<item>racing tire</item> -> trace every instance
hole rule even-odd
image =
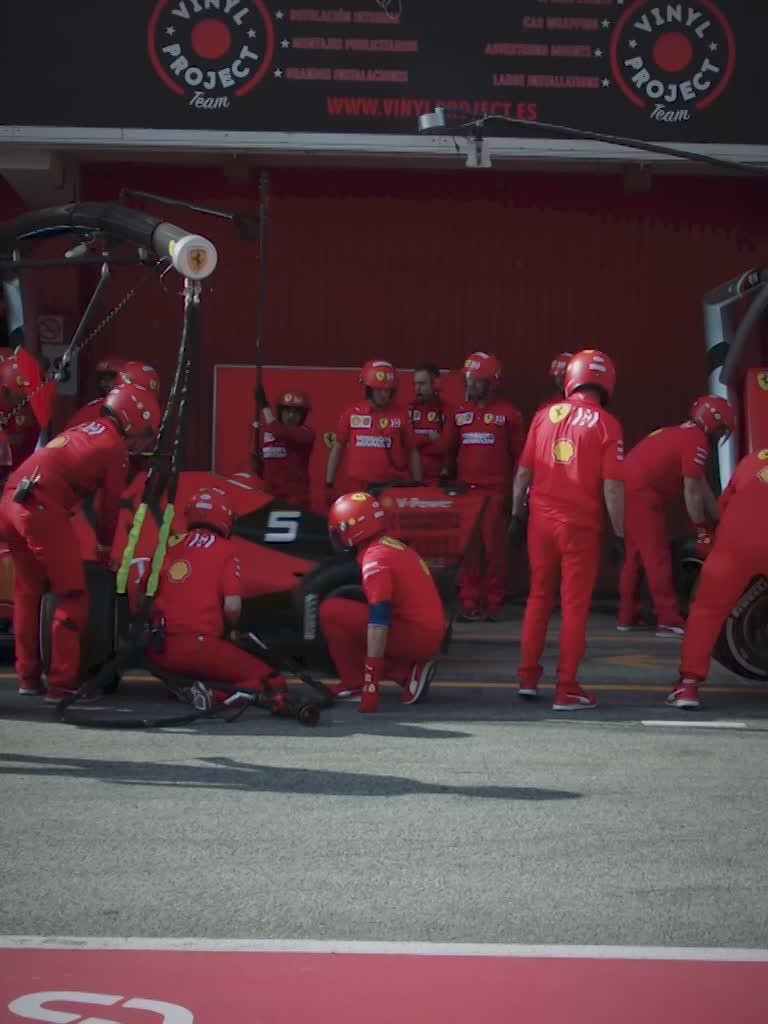
[[[723,625],[712,653],[713,658],[722,666],[737,675],[755,681],[768,682],[768,578],[755,576]],[[673,543],[672,548],[675,583],[683,612],[686,616],[690,605],[693,600],[703,561],[696,551],[696,541],[691,537]]]
[[[86,583],[89,595],[89,616],[87,628],[81,644],[80,678],[95,674],[114,655],[115,617],[115,575],[95,562],[85,562]],[[51,655],[51,633],[53,618],[57,605],[57,598],[49,592],[43,595],[40,610],[40,650],[44,673],[49,670]],[[104,685],[105,693],[114,692],[119,684],[119,675],[116,675]]]

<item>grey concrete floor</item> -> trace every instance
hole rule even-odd
[[[495,625],[461,626],[426,704],[403,708],[389,689],[378,716],[359,716],[356,704],[338,704],[314,730],[251,711],[233,725],[203,723],[168,731],[100,731],[57,724],[38,698],[17,698],[10,670],[0,677],[1,846],[5,867],[0,884],[0,933],[29,935],[287,938],[764,947],[768,944],[768,795],[768,690],[715,668],[703,712],[686,715],[663,705],[674,676],[679,642],[616,634],[610,617],[593,616],[582,683],[594,685],[602,706],[593,712],[565,715],[517,701],[512,684],[519,623],[515,619]],[[112,704],[166,706],[155,683],[127,680]],[[553,668],[555,629],[546,664]]]

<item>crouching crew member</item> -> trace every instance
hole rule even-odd
[[[328,598],[320,604],[319,619],[341,681],[329,687],[337,697],[361,696],[360,712],[374,712],[378,708],[380,679],[392,679],[403,687],[401,703],[414,704],[425,697],[435,669],[435,661],[445,634],[445,618],[441,599],[428,567],[415,551],[386,533],[387,517],[378,500],[368,493],[348,493],[337,499],[329,510],[329,534],[335,547],[354,552],[362,574],[362,585],[368,605],[346,598]]]
[[[483,352],[474,352],[465,361],[463,370],[467,399],[456,407],[452,423],[446,430],[445,444],[450,458],[456,459],[458,479],[489,498],[482,524],[482,552],[479,544],[469,551],[459,579],[460,621],[496,620],[506,595],[507,557],[505,500],[510,494],[515,466],[523,442],[523,419],[518,409],[497,397],[495,391],[503,370],[500,361],[493,355]]]
[[[615,369],[609,357],[594,349],[576,353],[567,366],[564,401],[540,410],[532,420],[514,484],[513,515],[520,517],[529,485],[528,551],[531,577],[521,634],[521,663],[518,670],[520,696],[535,698],[542,669],[540,661],[559,580],[562,616],[554,709],[571,711],[596,707],[596,699],[582,690],[575,678],[586,644],[586,629],[591,599],[600,561],[601,507],[603,497],[616,537],[623,536],[623,433],[617,420],[605,409],[615,386]]]
[[[731,480],[719,500],[720,521],[714,542],[701,570],[693,602],[689,611],[681,652],[679,671],[680,682],[667,699],[667,704],[684,709],[700,708],[699,685],[706,681],[713,649],[726,619],[754,577],[768,574],[768,536],[765,525],[768,514],[768,448],[745,456],[738,465]]]
[[[435,364],[425,363],[413,371],[414,398],[409,407],[409,417],[421,459],[424,483],[428,485],[436,485],[441,478],[448,475],[446,454],[440,443],[446,424],[451,422],[453,415],[453,408],[442,399],[440,392],[440,370]]]
[[[239,560],[230,537],[234,517],[225,492],[217,487],[195,491],[185,506],[186,533],[168,550],[162,568],[153,609],[153,620],[156,638],[147,651],[148,659],[162,670],[198,680],[191,689],[192,704],[201,711],[232,698],[232,691],[216,690],[216,682],[240,685],[252,691],[286,687],[285,680],[272,672],[268,665],[224,638],[225,630],[237,628],[242,610],[242,590]]]
[[[315,441],[315,433],[305,422],[311,407],[309,396],[303,391],[291,390],[281,394],[278,400],[276,414],[272,410],[265,394],[259,395],[259,405],[262,410],[263,429],[261,434],[263,469],[262,474],[265,485],[272,495],[279,500],[300,507],[308,507],[310,503],[310,488],[309,465]]]
[[[340,418],[334,443],[328,458],[325,485],[330,494],[339,467],[344,459],[344,469],[350,489],[364,490],[368,484],[409,477],[419,483],[423,482],[420,456],[410,423],[407,409],[395,404],[394,399],[398,385],[398,375],[391,363],[383,360],[371,360],[362,367],[359,380],[365,390],[365,400],[348,407]]]
[[[711,443],[732,431],[735,421],[734,411],[725,399],[715,396],[702,396],[693,404],[688,420],[681,424],[658,429],[638,443],[627,455],[625,467],[625,529],[626,551],[620,582],[619,631],[628,631],[640,624],[637,591],[641,571],[645,572],[657,621],[656,636],[681,638],[683,632],[683,622],[674,585],[666,513],[667,503],[683,493],[687,512],[697,532],[697,538],[704,551],[712,542],[712,526],[717,520],[717,504],[705,476]]]
[[[160,412],[155,396],[139,388],[125,384],[109,392],[102,402],[101,417],[63,432],[30,456],[9,476],[0,505],[0,523],[15,567],[14,600],[14,627],[17,671],[21,694],[41,693],[41,670],[39,635],[39,605],[47,582],[58,603],[53,619],[47,701],[55,702],[76,689],[80,664],[81,638],[88,621],[88,599],[80,544],[70,521],[71,510],[86,497],[102,489],[101,512],[97,532],[99,558],[108,563],[117,523],[126,470],[126,452],[139,451],[152,440],[159,426]]]

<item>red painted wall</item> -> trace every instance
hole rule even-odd
[[[703,292],[761,258],[768,248],[768,227],[757,185],[727,179],[656,178],[648,194],[625,194],[620,176],[524,175],[491,171],[424,172],[279,169],[272,171],[266,339],[268,362],[347,365],[380,355],[406,366],[427,357],[445,365],[458,365],[468,350],[479,347],[497,352],[505,362],[505,392],[529,415],[546,391],[545,370],[553,352],[591,345],[604,347],[615,356],[620,377],[615,403],[630,444],[656,425],[681,418],[690,400],[706,385],[700,306]],[[255,336],[257,243],[240,240],[227,224],[173,210],[168,215],[210,235],[219,247],[220,267],[205,300],[205,336],[200,413],[193,445],[196,464],[209,460],[211,368],[216,361],[253,362]],[[256,209],[256,182],[232,185],[218,169],[94,166],[84,169],[81,195],[89,200],[115,197],[123,184],[246,211]],[[92,358],[110,349],[149,360],[170,374],[180,323],[178,281],[167,275],[165,294],[154,285],[101,336]],[[111,296],[117,298],[134,273],[120,271]]]
[[[682,419],[692,398],[706,386],[700,298],[705,291],[767,256],[768,235],[761,185],[730,179],[657,178],[647,194],[625,194],[622,176],[537,175],[490,171],[433,172],[389,170],[276,169],[272,171],[266,361],[344,366],[382,355],[405,367],[427,357],[445,366],[459,365],[468,351],[480,347],[499,353],[505,364],[504,392],[529,415],[547,391],[546,370],[552,353],[592,345],[606,348],[616,359],[619,377],[615,405],[630,445],[657,425]],[[227,223],[168,209],[168,216],[210,236],[219,247],[220,267],[205,295],[204,346],[196,419],[188,442],[192,466],[208,466],[210,458],[212,369],[215,362],[253,362],[255,342],[257,243],[241,240]],[[123,185],[248,212],[257,210],[257,181],[230,184],[219,169],[94,165],[83,169],[82,199],[115,199]],[[83,372],[109,350],[149,361],[170,378],[180,329],[179,278],[169,273],[163,291],[151,284],[96,341],[83,362]],[[72,312],[84,306],[96,275],[81,270],[79,294],[73,286],[75,273],[49,271],[37,299],[40,312]],[[106,305],[116,301],[142,272],[116,270]],[[602,580],[613,583],[616,574],[605,570]]]

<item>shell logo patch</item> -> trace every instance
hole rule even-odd
[[[557,423],[563,420],[568,414],[571,408],[569,404],[565,403],[559,403],[549,407],[548,414],[549,418],[552,423]]]
[[[65,446],[68,442],[68,437],[61,435],[54,438],[45,446],[48,448],[60,448]]]
[[[562,464],[569,464],[575,457],[575,447],[572,441],[568,439],[560,439],[553,444],[553,455],[555,462]]]
[[[190,563],[184,559],[171,564],[168,571],[168,577],[173,581],[179,582],[185,580],[191,574],[192,570]]]

